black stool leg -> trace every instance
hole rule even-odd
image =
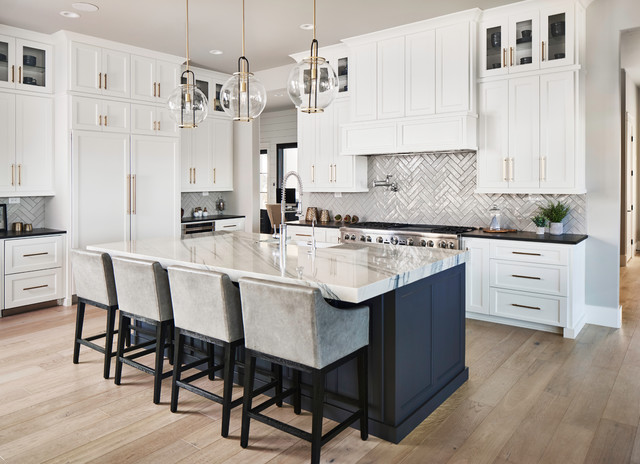
[[[282,398],[283,386],[282,381],[283,373],[283,369],[282,365],[272,363],[272,368],[275,369],[275,375],[277,382],[275,389],[275,394],[277,398],[279,398],[275,405],[278,407],[282,407],[283,403]]]
[[[233,388],[233,380],[236,349],[236,345],[227,344],[224,348],[224,377],[223,400],[222,423],[221,436],[224,437],[228,436]]]
[[[105,347],[104,370],[103,376],[105,379],[109,379],[110,371],[111,359],[113,351],[113,339],[115,328],[116,308],[108,308],[107,311],[106,334],[105,339]]]
[[[76,325],[75,330],[73,361],[74,364],[78,364],[79,360],[80,343],[77,341],[82,338],[82,333],[83,323],[85,311],[85,303],[79,301],[77,304]]]
[[[156,344],[154,382],[154,393],[153,400],[154,404],[159,404],[160,400],[161,387],[162,383],[162,372],[164,357],[165,340],[167,328],[166,322],[158,322],[156,329]]]
[[[311,464],[320,464],[320,457],[322,437],[323,406],[324,394],[324,375],[320,370],[314,369],[312,376],[313,389],[312,410],[312,438],[311,443],[312,447],[311,452]]]
[[[213,368],[215,364],[215,349],[213,344],[211,343],[207,343],[207,354],[208,358],[207,365],[209,372],[208,376],[209,380],[214,380],[215,378],[215,373],[213,370]]]
[[[293,385],[295,389],[294,398],[293,396],[294,413],[298,415],[301,413],[301,400],[300,377],[300,371],[297,369],[293,369]]]
[[[250,424],[250,418],[248,414],[252,406],[253,387],[256,363],[256,358],[247,352],[245,362],[245,373],[244,392],[242,417],[241,440],[241,447],[245,449],[248,445],[248,441]]]
[[[168,325],[167,325],[169,345],[169,350],[168,356],[169,364],[172,365],[174,361],[175,346],[174,331],[174,326],[173,321],[169,321]],[[164,357],[164,353],[163,351],[163,355]]]
[[[358,357],[358,384],[360,408],[362,412],[360,422],[361,440],[368,440],[368,354],[367,347],[364,347]]]
[[[130,318],[125,316],[120,311],[119,320],[118,343],[116,359],[116,369],[114,381],[115,385],[120,385],[121,381],[122,367],[122,363],[121,359],[124,354],[124,344],[127,337],[129,333],[130,323]]]
[[[184,337],[176,328],[175,333],[174,341],[176,344],[173,369],[172,385],[170,410],[175,413],[177,410],[179,391],[180,387],[176,384],[181,378],[181,374],[184,343]]]

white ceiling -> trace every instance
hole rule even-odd
[[[621,53],[621,67],[625,69],[631,80],[638,86],[640,86],[640,29],[635,29],[626,31],[621,34],[621,43],[620,47]]]
[[[52,33],[63,29],[182,56],[185,51],[185,0],[84,0],[99,6],[100,10],[94,13],[79,12],[82,18],[70,19],[58,15],[61,10],[74,11],[71,5],[75,0],[0,0],[0,23],[45,33]],[[341,39],[476,7],[484,9],[516,2],[511,0],[320,0],[317,3],[317,37],[321,46],[338,43]],[[308,49],[313,32],[301,30],[298,25],[313,21],[313,0],[246,0],[246,52],[252,72],[280,66],[293,62],[287,55]],[[194,65],[230,73],[235,70],[241,50],[241,0],[190,0],[191,57]],[[221,49],[225,54],[214,57],[207,52],[212,49]]]

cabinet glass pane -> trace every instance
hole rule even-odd
[[[25,46],[23,50],[22,77],[21,82],[24,84],[44,87],[46,83],[46,51],[39,49]]]
[[[516,23],[516,42],[515,55],[513,58],[513,65],[518,66],[532,63],[532,20],[527,20]]]
[[[220,95],[222,87],[222,84],[216,84],[215,98],[214,105],[214,110],[217,111],[224,111],[220,103]]]
[[[209,91],[208,87],[209,87],[208,81],[205,81],[196,79],[196,86],[206,97],[208,101],[210,97],[209,95]],[[182,76],[181,80],[181,84],[186,84],[187,82],[187,78]]]
[[[502,66],[501,56],[502,48],[502,31],[500,26],[489,28],[486,29],[486,70],[496,69]]]
[[[338,59],[338,66],[336,70],[338,78],[338,92],[348,92],[348,57]]]
[[[548,60],[564,59],[566,52],[565,18],[565,13],[548,16],[548,52],[547,54]]]
[[[9,82],[9,66],[8,66],[9,48],[8,43],[0,41],[0,81]]]

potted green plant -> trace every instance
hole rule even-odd
[[[536,225],[536,234],[540,234],[541,235],[545,233],[545,227],[547,223],[547,218],[540,214],[537,214],[537,215],[531,218],[532,222]]]
[[[570,210],[569,206],[559,201],[557,203],[549,202],[546,206],[540,207],[540,214],[549,220],[550,226],[550,234],[555,235],[561,235],[563,232],[563,224],[562,222]]]

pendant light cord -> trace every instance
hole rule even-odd
[[[243,0],[242,5],[242,56],[245,56],[245,0]]]
[[[314,0],[314,4],[313,19],[313,39],[316,40],[316,0]]]
[[[186,0],[186,66],[187,72],[189,69],[189,64],[190,60],[189,51],[189,13],[188,0]]]

